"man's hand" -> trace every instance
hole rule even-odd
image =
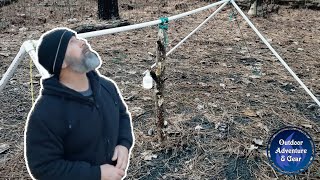
[[[101,174],[101,180],[121,180],[121,179],[125,174],[125,172],[121,169],[120,169],[108,164],[105,164],[100,166]]]
[[[116,168],[118,168],[124,170],[126,169],[128,162],[128,149],[125,147],[121,145],[119,145],[115,147],[115,149],[113,157],[112,156],[112,161],[116,161],[117,160]]]

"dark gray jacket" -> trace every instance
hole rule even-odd
[[[87,73],[93,93],[93,100],[73,90],[62,85],[55,76],[44,80],[40,99],[36,103],[28,119],[26,130],[26,160],[31,173],[36,179],[51,180],[100,180],[100,165],[107,163],[112,164],[116,163],[111,160],[114,150],[117,145],[122,145],[130,149],[133,143],[133,137],[131,129],[131,121],[130,116],[124,103],[114,84],[110,80],[100,77],[95,71]]]

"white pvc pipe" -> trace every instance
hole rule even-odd
[[[166,56],[168,56],[177,48],[184,42],[192,35],[198,30],[206,23],[215,15],[226,5],[227,5],[229,1],[227,1],[216,10],[208,17],[196,28],[182,40],[179,43],[166,53]],[[155,63],[150,67],[152,68],[156,66],[156,63]],[[142,74],[144,74],[149,70],[147,70]]]
[[[49,73],[40,65],[38,61],[38,57],[36,53],[35,48],[37,41],[33,41],[29,40],[27,41],[25,41],[22,46],[24,47],[26,51],[30,56],[33,61],[33,62],[38,70],[42,77],[47,78],[45,77],[49,77]]]
[[[320,108],[320,103],[318,100],[312,93],[299,78],[293,71],[279,55],[273,48],[269,43],[261,34],[251,22],[238,6],[234,1],[235,0],[232,0],[230,1],[249,25],[259,37],[267,46],[278,59],[282,64],[289,72],[294,78],[303,88],[311,97],[317,104]]]
[[[19,51],[14,59],[7,70],[3,76],[0,81],[0,92],[2,91],[9,80],[12,76],[18,65],[24,57],[24,56],[26,52],[23,46],[21,46]]]
[[[123,32],[131,30],[143,28],[145,27],[157,25],[161,23],[161,20],[153,20],[155,21],[151,21],[137,24],[125,26],[114,28],[101,30],[90,32],[83,33],[79,33],[78,36],[82,38],[87,38],[99,36],[104,35],[117,33],[119,32]],[[224,3],[229,2],[229,0],[222,0],[220,1],[219,1],[203,7],[183,13],[169,17],[168,16],[168,21],[170,21],[182,18],[186,16],[194,14],[211,8]],[[35,41],[36,43],[38,42],[36,41]]]
[[[161,20],[155,20],[153,21],[142,23],[126,26],[119,27],[115,28],[102,30],[84,33],[78,34],[78,36],[82,38],[86,38],[104,35],[110,34],[127,31],[141,28],[151,26],[157,25],[161,23]],[[216,2],[214,3],[200,8],[183,13],[169,17],[168,18],[169,22],[170,21],[182,18],[183,17],[206,10],[215,6],[222,4],[226,2],[229,2],[229,0],[222,0],[218,2]]]

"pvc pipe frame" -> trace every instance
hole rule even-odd
[[[267,46],[278,59],[286,69],[302,87],[311,97],[317,104],[320,108],[320,103],[316,97],[313,94],[299,78],[287,64],[279,55],[273,48],[269,43],[261,34],[251,22],[239,7],[234,1],[235,0],[230,0],[230,1],[237,10],[249,25],[259,37]]]
[[[28,41],[24,42],[15,58],[4,75],[3,76],[0,81],[0,91],[1,93],[4,87],[12,76],[17,67],[21,60],[24,56],[26,52],[28,52],[40,73],[40,74],[44,76],[48,76],[48,74],[45,69],[41,66],[40,66],[37,59],[37,54],[36,56],[34,45],[35,47],[38,41],[33,40],[35,41]],[[142,23],[126,26],[115,28],[85,33],[78,34],[78,36],[82,38],[86,38],[104,35],[110,34],[127,31],[146,27],[156,25],[161,23],[161,20],[156,20],[148,22]],[[180,18],[200,12],[216,6],[221,4],[229,2],[229,0],[222,0],[220,1],[215,3],[190,11],[169,17],[168,18],[169,21],[175,20]]]
[[[49,75],[47,71],[39,64],[37,59],[37,55],[35,51],[34,46],[35,41],[27,40],[29,41],[25,41],[21,47],[20,50],[6,72],[3,76],[0,82],[0,92],[2,91],[9,80],[12,76],[17,67],[21,61],[25,56],[26,53],[28,53],[36,66],[40,73],[43,77],[48,77]]]
[[[168,20],[170,21],[184,17],[213,7],[222,4],[224,4],[221,6],[203,22],[194,30],[186,37],[167,53],[168,56],[171,53],[193,34],[203,25],[218,12],[230,1],[233,5],[249,25],[259,37],[267,46],[294,78],[303,88],[311,97],[317,104],[320,108],[320,103],[316,97],[312,93],[299,78],[291,69],[286,63],[273,48],[269,43],[261,34],[256,28],[233,0],[223,0],[218,2],[190,11],[184,13],[169,17]],[[27,44],[29,42],[25,42],[23,46],[21,46],[19,51],[15,58],[4,75],[0,81],[0,92],[1,92],[11,76],[12,76],[15,70],[27,51],[35,63],[40,73],[43,75],[45,74],[42,67],[37,63],[36,56],[34,49],[34,47],[30,49],[31,46]],[[78,34],[79,37],[86,38],[104,35],[127,31],[155,25],[160,24],[162,20],[157,20],[133,25],[115,28],[97,31],[85,33]],[[32,42],[36,44],[36,41]]]

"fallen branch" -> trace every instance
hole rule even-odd
[[[126,20],[121,20],[123,21],[119,21],[112,24],[85,24],[75,27],[71,28],[78,33],[82,33],[94,31],[106,29],[108,29],[124,26],[130,25],[130,23]]]
[[[17,0],[0,0],[0,7],[2,7],[8,5],[9,5],[14,2],[17,2]]]

